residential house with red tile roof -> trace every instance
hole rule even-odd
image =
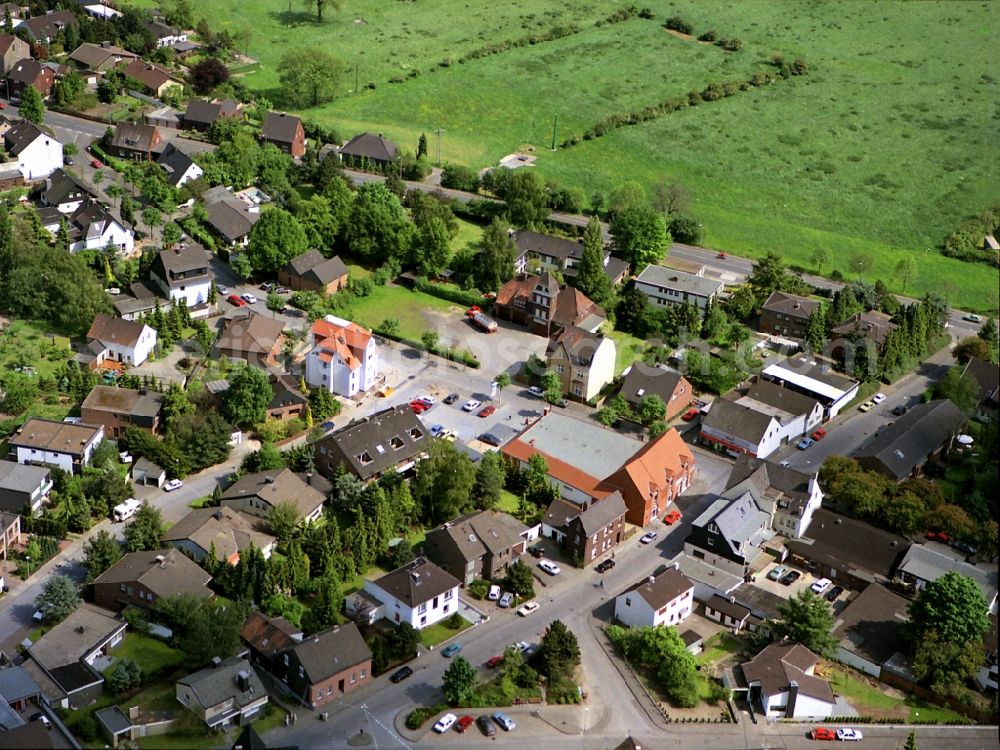
[[[310,330],[310,342],[312,347],[306,358],[306,381],[309,386],[320,388],[345,397],[352,397],[373,387],[377,381],[379,373],[379,349],[371,332],[352,322],[333,316],[327,316],[316,321]]]
[[[528,326],[530,331],[538,335],[550,336],[562,328],[574,326],[593,333],[606,319],[606,311],[574,287],[560,286],[552,272],[547,271],[539,275],[521,274],[504,285],[497,294],[493,310],[496,317]]]

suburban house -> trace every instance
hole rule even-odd
[[[261,141],[266,144],[272,144],[282,151],[289,154],[294,158],[301,157],[305,152],[306,137],[302,123],[298,117],[284,113],[268,112],[264,118],[261,129]]]
[[[231,245],[247,245],[250,232],[260,217],[259,206],[247,204],[241,200],[228,188],[211,188],[202,196],[208,216],[208,223],[221,238]]]
[[[430,441],[427,430],[407,403],[388,408],[346,426],[314,442],[314,460],[318,471],[331,480],[342,466],[363,482],[369,482],[388,472],[403,473],[412,469],[427,448]]]
[[[722,624],[736,634],[748,629],[752,615],[750,608],[736,601],[735,594],[725,597],[715,593],[705,603],[704,613],[707,618]]]
[[[513,236],[515,243],[517,260],[514,267],[521,273],[527,268],[529,261],[537,261],[540,270],[545,271],[558,270],[567,281],[575,279],[583,253],[582,240],[574,240],[543,234],[528,230],[519,230]],[[624,278],[628,270],[628,263],[611,255],[610,250],[605,249],[603,255],[603,263],[606,274],[613,285],[617,286]]]
[[[123,121],[118,123],[107,151],[114,156],[135,161],[152,161],[155,154],[159,154],[163,140],[162,135],[157,127],[150,125],[132,123]]]
[[[833,372],[829,363],[822,363],[814,357],[800,354],[765,367],[761,374],[761,379],[773,382],[783,387],[806,395],[820,402],[824,409],[824,418],[828,420],[833,418],[856,397],[860,385],[857,381],[840,374]]]
[[[131,227],[117,220],[106,207],[89,196],[68,216],[61,213],[56,208],[40,208],[36,211],[42,226],[54,236],[57,236],[65,221],[67,227],[69,242],[67,249],[72,253],[84,250],[104,250],[110,247],[123,254],[130,254],[134,246],[134,232]]]
[[[222,729],[235,724],[243,724],[254,720],[269,701],[267,689],[248,660],[236,656],[177,680],[176,687],[176,699],[206,723],[210,729]]]
[[[974,379],[979,387],[979,392],[975,417],[981,421],[992,421],[996,419],[1000,405],[1000,369],[997,365],[978,358],[972,358],[965,366],[962,376]]]
[[[835,707],[835,697],[829,682],[813,674],[820,658],[799,643],[779,642],[768,646],[751,660],[740,665],[739,670],[743,679],[747,700],[766,717],[796,719],[815,718],[819,719],[831,716]]]
[[[376,135],[366,132],[355,136],[340,148],[339,153],[346,166],[353,167],[365,167],[384,168],[396,162],[399,157],[399,149],[395,143],[383,137],[381,133]]]
[[[713,302],[724,289],[724,284],[720,281],[656,265],[648,265],[635,279],[635,288],[644,294],[653,306],[675,306],[685,304],[691,304],[703,311]]]
[[[53,466],[69,474],[75,474],[88,465],[93,453],[105,436],[103,425],[75,424],[32,417],[27,420],[8,440],[8,460],[21,464]]]
[[[10,127],[3,135],[5,151],[12,157],[16,157],[18,169],[25,181],[41,180],[48,177],[63,165],[63,144],[52,135],[29,121],[23,120]]]
[[[280,654],[281,662],[277,666],[277,673],[293,695],[297,696],[304,704],[314,709],[320,709],[346,694],[371,682],[373,678],[372,667],[372,655],[355,623],[351,622],[343,625],[336,625],[329,629],[303,639]]]
[[[203,246],[194,242],[187,242],[168,249],[159,250],[150,269],[150,279],[171,302],[177,302],[191,308],[206,304],[211,290],[212,278],[208,253]]]
[[[124,639],[126,623],[109,613],[86,602],[79,606],[63,620],[51,628],[27,649],[27,654],[65,694],[69,707],[76,708],[89,704],[102,695],[104,678],[94,664],[98,658],[104,656]]]
[[[7,73],[8,94],[10,98],[20,100],[25,90],[30,86],[38,90],[43,99],[49,98],[55,78],[54,70],[37,60],[29,59],[23,59],[15,63]]]
[[[899,327],[891,321],[893,316],[877,311],[869,311],[856,314],[841,324],[831,328],[830,335],[832,342],[831,356],[838,360],[842,360],[848,347],[852,349],[860,342],[867,342],[871,344],[876,352],[882,352],[888,334]]]
[[[20,27],[24,27],[34,41],[49,45],[54,38],[68,26],[79,27],[75,14],[69,10],[56,11],[48,10],[42,15],[38,15],[24,20]]]
[[[878,679],[882,676],[883,666],[898,652],[905,650],[906,630],[910,600],[881,585],[873,583],[867,586],[837,614],[833,634],[838,641],[835,656],[836,660]]]
[[[41,194],[41,202],[43,206],[53,207],[61,214],[73,214],[86,201],[95,197],[90,188],[73,176],[60,168],[52,172],[51,176],[46,179],[46,188]]]
[[[269,379],[273,394],[272,398],[267,407],[266,416],[281,421],[302,417],[308,404],[308,397],[299,390],[297,382],[291,376],[283,374],[270,374]]]
[[[218,119],[228,117],[242,117],[242,105],[237,103],[230,99],[221,100],[217,99],[211,101],[196,99],[189,99],[187,108],[182,117],[184,127],[193,130],[205,131]]]
[[[159,98],[170,92],[173,88],[179,94],[183,89],[183,82],[174,77],[168,70],[160,66],[141,59],[136,59],[129,63],[122,69],[125,76],[138,82],[143,87],[143,93]]]
[[[614,615],[617,620],[630,627],[644,627],[677,626],[694,611],[694,585],[673,565],[661,573],[653,575],[637,583],[615,598]]]
[[[321,516],[329,484],[324,480],[309,473],[304,479],[287,468],[276,471],[257,472],[245,475],[223,492],[220,498],[220,505],[260,518],[266,518],[269,510],[284,503],[290,503],[295,507],[300,521],[315,521]]]
[[[594,332],[606,319],[606,312],[577,289],[570,287],[561,287],[552,272],[545,272],[540,275],[521,274],[509,281],[498,291],[493,310],[496,317],[527,326],[532,333],[548,337],[559,329],[571,326]]]
[[[904,415],[875,435],[855,453],[855,458],[862,467],[879,473],[898,482],[921,473],[926,462],[946,451],[967,423],[967,416],[948,399],[939,399],[915,406]]]
[[[200,177],[204,174],[204,170],[192,160],[188,154],[168,143],[155,162],[166,171],[168,184],[175,188],[183,187],[187,183]]]
[[[688,488],[694,476],[695,461],[692,453],[675,429],[670,429],[658,438],[644,442],[589,422],[551,411],[527,425],[516,438],[501,447],[502,456],[513,466],[525,467],[533,454],[540,454],[545,458],[549,468],[549,478],[558,486],[562,497],[581,506],[619,490],[628,509],[625,520],[633,525],[644,526],[665,514],[670,503]]]
[[[128,553],[94,580],[92,586],[95,602],[98,606],[115,611],[131,606],[147,609],[155,609],[159,600],[181,594],[185,594],[202,600],[215,596],[207,586],[212,577],[180,551],[170,548],[156,550]]]
[[[155,435],[159,430],[161,412],[163,408],[164,398],[162,394],[141,389],[137,390],[96,384],[81,405],[81,418],[86,424],[103,424],[106,437],[120,438],[127,427],[132,426]]]
[[[623,376],[619,391],[633,408],[637,408],[645,397],[654,395],[659,397],[666,407],[664,420],[669,422],[687,410],[693,401],[694,393],[691,384],[680,373],[662,366],[650,366],[638,359],[628,369]]]
[[[699,437],[702,443],[735,456],[741,454],[762,458],[766,457],[779,448],[785,437],[785,431],[779,418],[772,413],[764,412],[743,404],[723,398],[718,398],[713,402],[707,415],[702,419]]]
[[[301,629],[280,616],[268,616],[257,610],[251,610],[240,631],[240,637],[248,647],[251,661],[262,666],[266,671],[279,676],[284,669],[278,666],[281,660],[278,655],[302,640],[303,634]]]
[[[818,481],[818,473],[807,473],[792,468],[744,455],[738,457],[728,479],[722,497],[735,499],[744,493],[749,493],[760,508],[771,514],[771,529],[787,538],[799,538],[806,533],[816,510],[820,508],[823,496]]]
[[[33,515],[40,510],[43,503],[47,501],[53,485],[50,468],[43,466],[26,465],[6,460],[0,460],[0,511],[11,513],[20,513],[28,507]]]
[[[692,524],[691,532],[684,541],[684,553],[705,562],[714,567],[744,578],[763,565],[755,565],[755,560],[764,553],[761,548],[764,541],[770,538],[770,515],[758,505],[749,491],[734,499],[719,497]]]
[[[255,366],[275,366],[283,349],[285,339],[284,334],[285,323],[277,318],[268,317],[250,310],[240,309],[224,319],[221,332],[215,344],[217,356],[235,360],[241,360]]]
[[[200,563],[210,554],[214,554],[217,559],[235,566],[239,561],[241,551],[253,545],[260,549],[265,559],[269,558],[277,540],[270,535],[257,530],[251,518],[227,506],[194,509],[167,530],[161,538],[164,544],[184,552]]]
[[[317,250],[313,249],[294,258],[278,272],[278,283],[295,291],[311,291],[323,294],[332,294],[346,287],[349,279],[348,269],[338,255],[327,259]]]
[[[168,25],[156,19],[151,19],[142,24],[153,36],[156,40],[156,44],[158,48],[169,47],[188,42],[188,37],[187,33],[180,29]]]
[[[877,528],[861,521],[820,508],[815,513],[807,535],[800,539],[786,541],[785,546],[793,563],[809,571],[816,577],[825,577],[844,587],[857,590],[873,582],[888,584],[891,580],[897,564],[911,544],[910,539]]]
[[[495,510],[483,510],[464,515],[427,532],[423,550],[426,557],[466,585],[477,579],[491,580],[501,577],[508,566],[525,553],[532,530],[512,516]]]
[[[769,413],[778,418],[782,425],[783,440],[788,441],[796,440],[810,433],[822,423],[824,411],[820,403],[810,396],[786,389],[768,380],[754,380],[749,386],[736,390],[732,395],[736,402],[764,413]]]
[[[0,510],[0,560],[8,560],[8,550],[13,555],[21,540],[21,517],[19,512],[8,512]]]
[[[2,33],[0,36],[0,74],[7,76],[14,66],[20,61],[31,57],[31,51],[28,43],[17,37],[10,34]]]
[[[551,336],[545,354],[547,368],[560,376],[562,392],[577,401],[586,402],[597,397],[603,387],[613,381],[615,374],[616,348],[613,339],[575,327],[566,327]]]
[[[68,60],[76,64],[79,69],[89,71],[106,72],[116,67],[122,62],[136,60],[139,56],[131,52],[113,45],[109,41],[98,44],[84,42],[69,55]]]
[[[972,579],[980,590],[991,614],[997,614],[998,580],[998,573],[995,565],[974,565],[957,556],[963,554],[947,547],[933,543],[915,543],[908,549],[897,567],[893,582],[910,594],[915,595],[924,590],[928,584],[942,577],[949,572],[955,572]]]
[[[350,398],[361,392],[369,391],[379,380],[379,348],[371,332],[350,321],[329,315],[315,321],[310,330],[310,350],[306,357],[305,378],[309,386]]]
[[[775,290],[763,304],[758,323],[758,331],[764,334],[792,339],[801,339],[805,337],[811,315],[822,306],[819,301]]]
[[[624,538],[624,519],[628,509],[619,490],[597,500],[580,506],[560,497],[552,502],[543,517],[543,528],[548,536],[564,544],[565,555],[579,566],[585,566],[613,550]]]
[[[126,320],[138,320],[143,316],[153,312],[159,302],[156,295],[144,282],[135,282],[128,287],[128,291],[113,297],[113,305],[118,316]]]
[[[41,689],[23,667],[11,665],[0,669],[0,703],[6,703],[6,709],[12,709],[15,713],[33,709],[43,706],[43,697]],[[4,721],[5,727],[10,732],[12,722]],[[4,719],[11,719],[8,711],[0,707],[6,715]]]
[[[126,366],[137,367],[147,360],[155,348],[157,341],[156,330],[138,321],[128,321],[98,312],[87,334],[88,345],[85,354],[93,354],[93,359],[87,363],[90,369],[98,369],[105,362],[119,363]]]
[[[396,624],[406,622],[416,629],[421,629],[447,618],[458,611],[460,581],[433,563],[420,556],[409,563],[375,580],[366,580],[363,589],[364,597],[355,596],[349,604],[345,604],[346,611],[355,615],[355,619],[367,615],[369,621],[373,622],[380,618],[387,619]],[[363,603],[365,599],[378,602],[378,607],[368,610]]]

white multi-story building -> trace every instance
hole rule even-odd
[[[88,347],[76,361],[86,360],[91,369],[97,369],[104,361],[112,361],[135,367],[145,362],[156,347],[157,333],[155,329],[138,321],[130,321],[99,313],[95,317],[91,327],[87,333]]]
[[[694,605],[694,584],[681,573],[675,565],[657,576],[652,576],[627,590],[615,599],[615,618],[630,627],[650,627],[678,625],[692,613]]]
[[[8,441],[9,460],[22,464],[54,466],[69,474],[78,473],[85,466],[89,465],[93,453],[104,438],[104,426],[79,423],[68,423],[36,418],[30,418]]]
[[[16,157],[19,170],[26,181],[40,180],[48,177],[63,165],[63,144],[50,134],[31,122],[24,120],[16,124],[4,133],[4,143],[6,151],[12,156]]]
[[[433,563],[419,557],[408,564],[389,573],[374,581],[365,581],[364,592],[380,604],[372,613],[372,619],[377,619],[379,615],[397,625],[406,622],[416,629],[422,629],[446,618],[458,611],[460,581]]]
[[[367,391],[376,384],[379,372],[379,350],[372,333],[352,322],[333,316],[327,316],[314,322],[310,332],[311,349],[306,358],[306,381],[309,386],[323,389],[341,396],[352,397],[359,392]]]
[[[725,285],[720,281],[656,265],[648,265],[635,280],[635,287],[645,295],[654,306],[673,306],[691,303],[703,311],[723,290]]]

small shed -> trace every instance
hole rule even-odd
[[[132,473],[132,478],[133,482],[146,486],[154,486],[161,489],[166,480],[166,474],[165,470],[143,456],[137,460],[133,466]]]
[[[122,741],[132,740],[132,722],[128,715],[116,704],[96,711],[94,715],[103,735],[111,744],[112,748],[117,748]]]

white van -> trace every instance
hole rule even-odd
[[[130,498],[113,508],[113,517],[115,522],[121,522],[127,520],[132,517],[141,506],[140,502],[134,498]]]

